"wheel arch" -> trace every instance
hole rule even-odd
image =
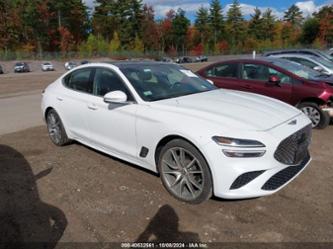
[[[320,98],[316,97],[311,97],[303,99],[297,104],[297,107],[299,107],[299,105],[306,102],[310,102],[318,104],[320,106],[326,104],[326,102]]]
[[[47,118],[48,113],[52,110],[53,110],[57,111],[52,107],[50,106],[46,108],[43,115],[44,120],[48,119]]]
[[[155,161],[156,168],[156,172],[159,173],[158,167],[157,166],[160,154],[164,146],[171,141],[176,139],[180,139],[185,141],[189,143],[197,149],[202,156],[206,162],[208,166],[209,170],[212,176],[212,171],[209,164],[207,159],[206,158],[206,157],[200,148],[192,141],[180,135],[172,134],[173,135],[168,135],[162,138],[157,145],[155,149],[154,159]],[[212,181],[213,183],[213,179],[212,177]]]

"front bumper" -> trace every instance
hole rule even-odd
[[[304,115],[300,115],[297,119],[297,125],[295,126],[286,123],[268,131],[260,132],[256,132],[257,136],[253,135],[259,141],[263,142],[266,146],[266,151],[265,156],[253,158],[233,158],[227,157],[222,153],[223,146],[218,146],[215,142],[211,142],[205,146],[204,153],[211,170],[213,181],[213,187],[214,195],[221,198],[230,199],[237,199],[252,198],[270,195],[278,191],[285,186],[295,178],[309,165],[311,158],[309,154],[305,156],[300,164],[296,165],[287,165],[280,162],[275,159],[274,154],[280,143],[286,138],[295,133],[299,130],[309,125],[309,120]]]

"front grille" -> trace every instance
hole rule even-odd
[[[242,187],[247,184],[260,175],[266,171],[254,171],[252,172],[248,172],[243,174],[238,177],[237,178],[233,183],[230,188],[231,190],[238,189]]]
[[[277,189],[286,183],[295,176],[306,166],[310,159],[310,156],[308,152],[306,156],[303,160],[298,166],[291,166],[284,169],[273,176],[264,184],[262,188],[263,190],[272,191]]]
[[[296,165],[300,164],[307,155],[308,153],[308,148],[310,144],[311,140],[312,132],[312,126],[310,125],[298,131],[281,142],[276,151],[274,155],[275,159],[280,162],[287,165]]]

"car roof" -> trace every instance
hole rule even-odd
[[[214,64],[212,64],[212,65],[224,63],[260,63],[269,64],[275,61],[285,62],[286,60],[281,58],[273,57],[259,57],[255,59],[251,58],[234,59],[221,61]],[[208,68],[210,66],[209,64]]]
[[[318,58],[317,56],[309,54],[295,53],[286,53],[284,54],[280,54],[272,55],[272,57],[279,58],[281,55],[281,57],[286,56],[294,57],[305,58],[305,59],[310,58],[308,59]]]
[[[316,49],[281,49],[283,50],[278,50],[268,51],[263,54],[267,54],[282,53],[287,53],[289,52],[296,53],[309,52],[316,53],[320,52]]]
[[[156,61],[150,61],[146,60],[148,61],[116,61],[104,62],[104,64],[111,64],[118,67],[119,68],[124,68],[129,66],[142,65],[148,66],[157,65],[174,65],[176,64],[166,62]]]

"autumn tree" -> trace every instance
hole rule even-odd
[[[175,20],[176,12],[172,9],[167,12],[165,17],[164,19],[159,21],[158,26],[160,37],[160,46],[162,51],[167,51],[172,48],[174,47],[173,33],[173,29],[172,25],[174,18]]]
[[[328,45],[332,45],[333,43],[333,5],[329,6],[325,6],[322,8],[316,13],[314,13],[314,18],[315,16],[318,20],[320,25],[319,38],[320,40]]]
[[[155,19],[154,10],[152,6],[148,6],[146,3],[143,8],[142,25],[142,41],[144,45],[144,49],[147,51],[157,50],[159,49],[159,45],[160,35]]]

